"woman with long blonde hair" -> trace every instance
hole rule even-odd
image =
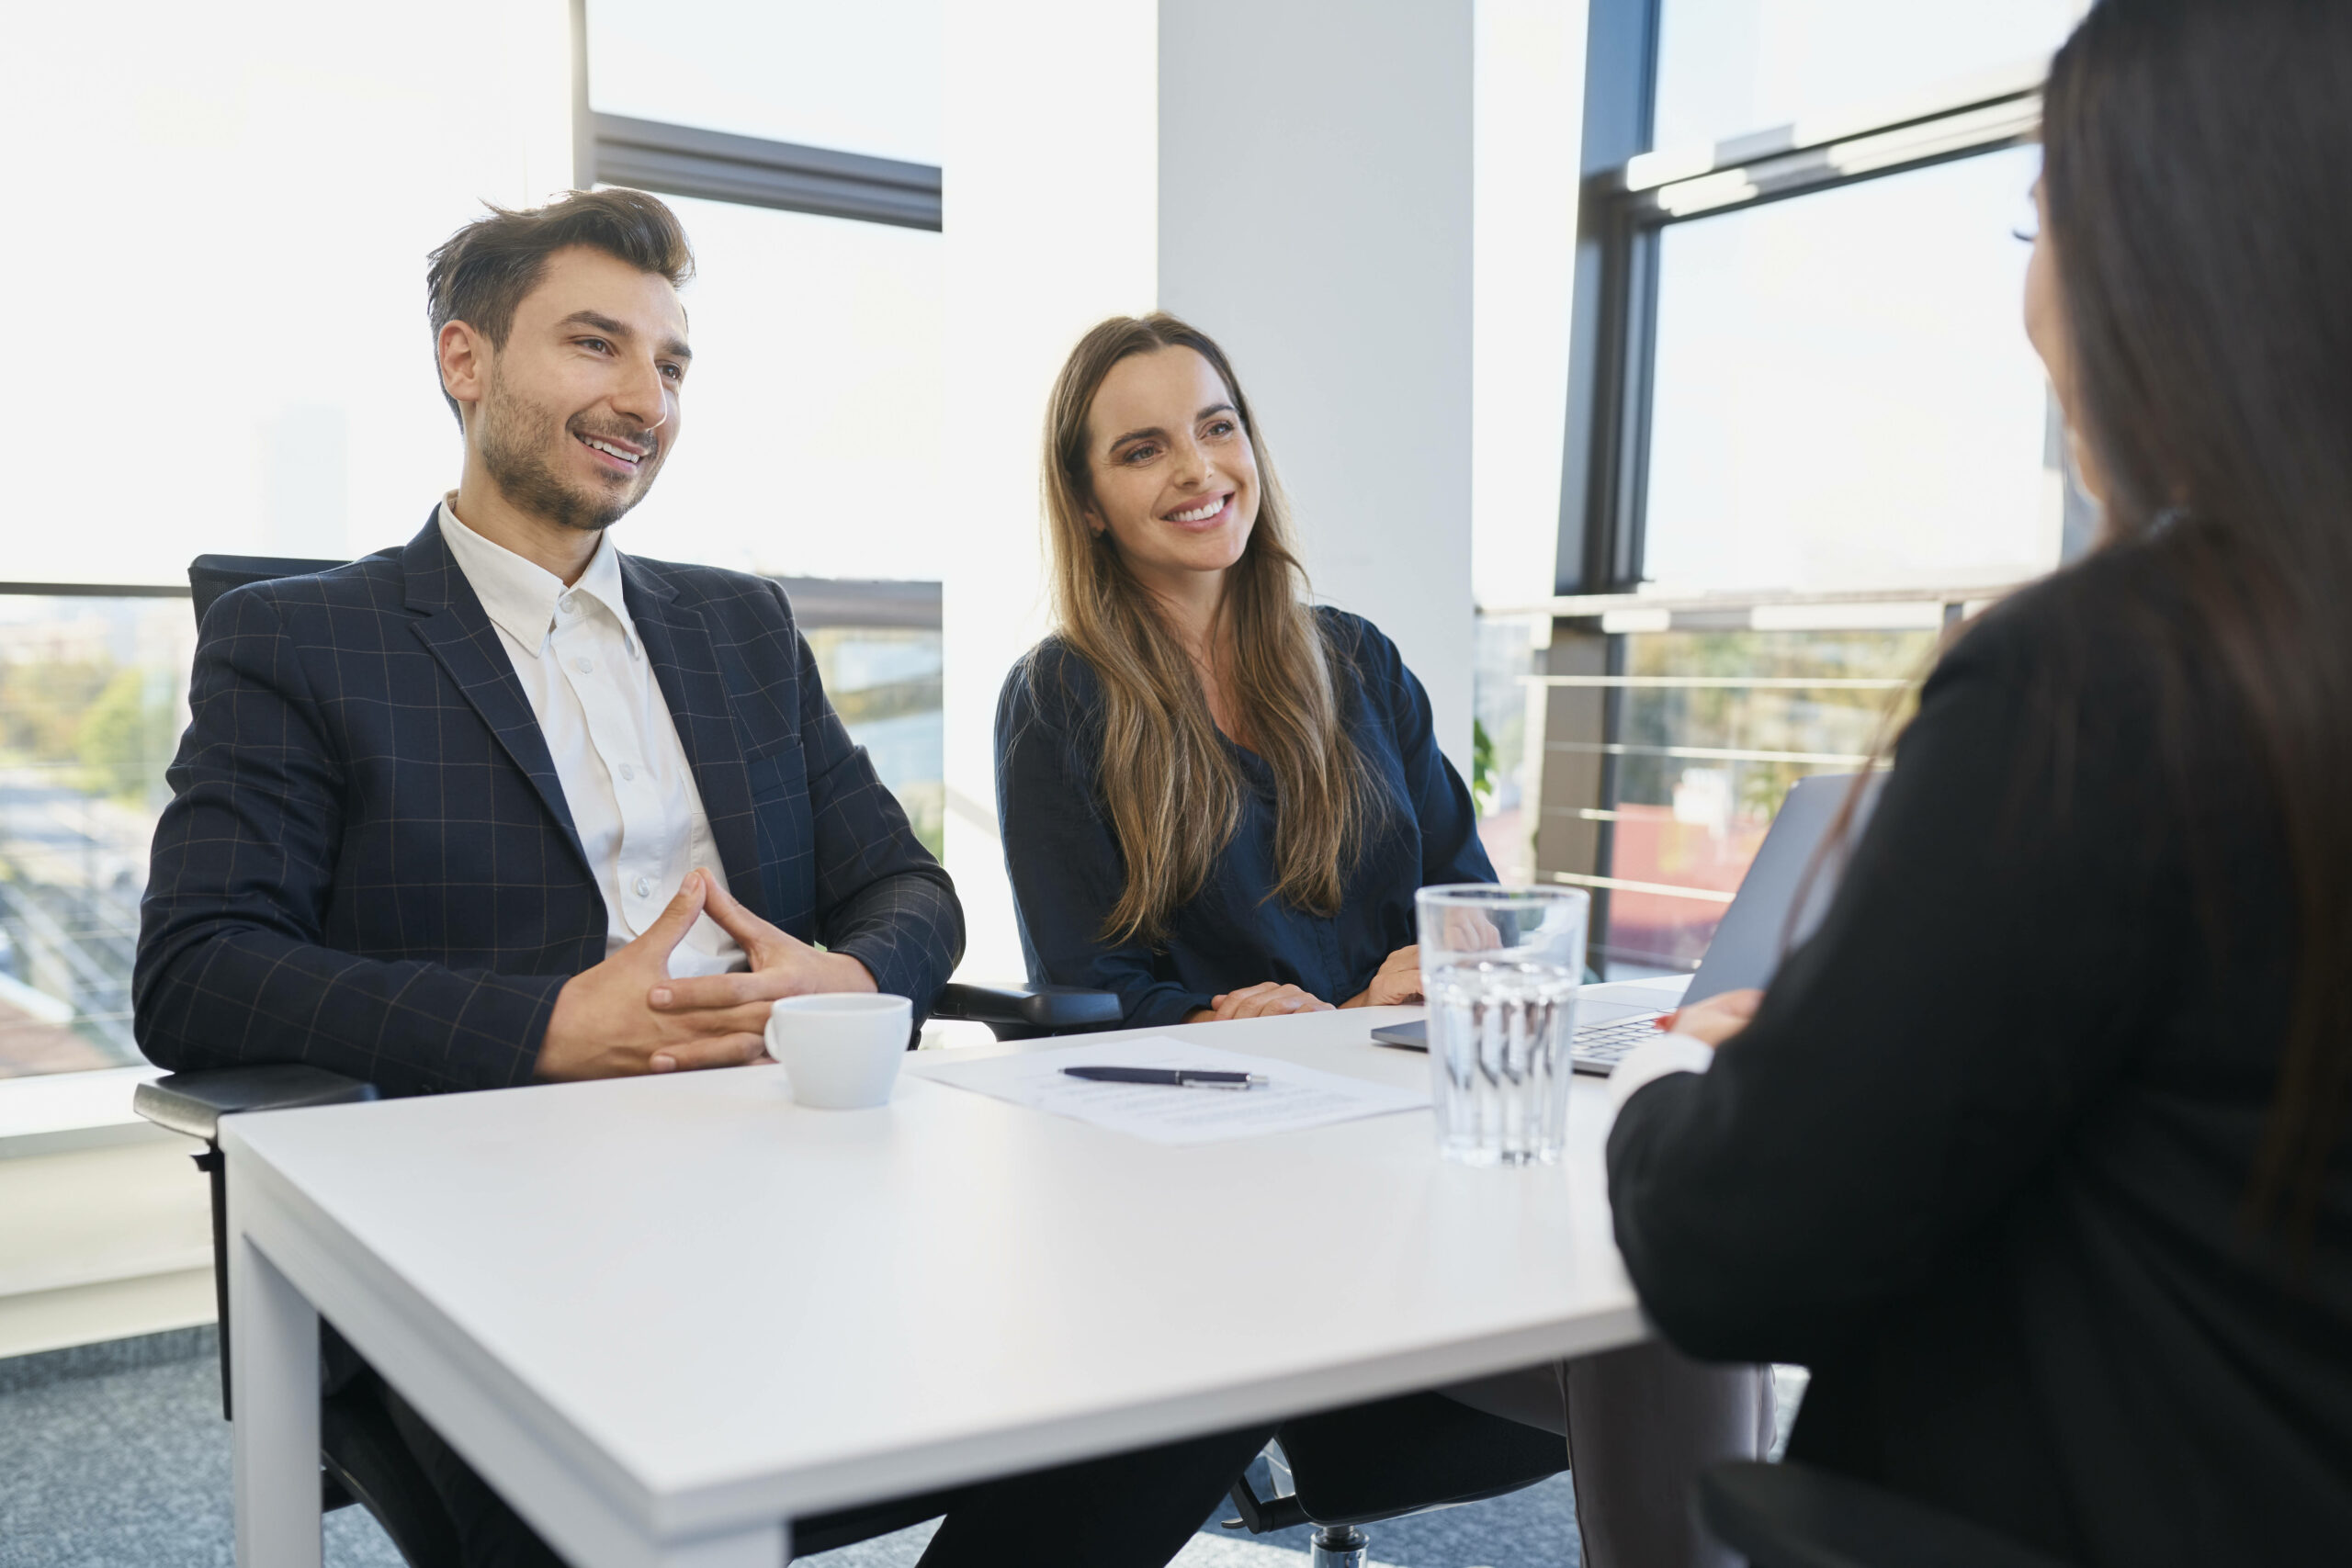
[[[1309,605],[1283,500],[1233,367],[1211,338],[1169,315],[1106,320],[1078,343],[1053,388],[1043,482],[1053,559],[1057,628],[1007,679],[997,716],[998,795],[1006,852],[1033,980],[1117,992],[1131,1027],[1419,1000],[1413,896],[1421,886],[1495,881],[1464,784],[1435,744],[1428,696],[1388,639],[1363,617]],[[1583,1562],[1596,1568],[1688,1568],[1727,1561],[1697,1537],[1683,1500],[1689,1477],[1713,1460],[1761,1457],[1772,1435],[1770,1382],[1754,1367],[1703,1367],[1655,1345],[1442,1391],[1486,1414],[1567,1433],[1575,1445]],[[1421,1456],[1397,1451],[1385,1460],[1408,1471]]]
[[[1056,384],[1049,414],[1044,482],[1057,628],[1008,679],[998,714],[999,807],[1031,965],[1038,979],[1117,992],[1132,1026],[1419,1000],[1412,895],[1422,885],[1494,881],[1467,790],[1435,742],[1428,698],[1388,639],[1361,616],[1309,605],[1283,503],[1231,367],[1209,337],[1165,314],[1105,321],[1080,340]]]

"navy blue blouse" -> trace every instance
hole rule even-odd
[[[1291,984],[1336,1005],[1363,992],[1390,953],[1416,942],[1414,893],[1423,886],[1496,881],[1464,782],[1434,742],[1429,698],[1389,639],[1363,618],[1325,607],[1317,612],[1336,655],[1333,671],[1343,725],[1393,803],[1386,823],[1347,875],[1338,914],[1319,917],[1275,897],[1275,787],[1271,768],[1251,750],[1227,743],[1247,783],[1238,827],[1202,891],[1173,912],[1162,945],[1105,943],[1099,935],[1125,883],[1124,861],[1096,782],[1100,759],[1100,687],[1090,665],[1050,637],[1006,680],[996,717],[996,784],[1002,836],[1031,980],[1117,992],[1129,1026],[1173,1024],[1222,992],[1268,980]]]

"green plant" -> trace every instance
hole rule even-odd
[[[1472,771],[1469,785],[1476,814],[1482,818],[1491,812],[1495,791],[1495,750],[1492,739],[1482,721],[1474,716]]]

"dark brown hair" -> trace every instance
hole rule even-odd
[[[1336,913],[1351,863],[1384,821],[1387,801],[1341,722],[1333,666],[1344,658],[1306,601],[1306,576],[1294,551],[1285,502],[1243,390],[1223,350],[1204,333],[1164,312],[1104,320],[1074,346],[1053,387],[1045,434],[1044,505],[1053,563],[1057,636],[1093,669],[1102,691],[1102,758],[1096,783],[1107,806],[1125,868],[1125,884],[1101,935],[1107,941],[1159,941],[1175,908],[1197,894],[1238,827],[1246,783],[1220,739],[1193,661],[1107,533],[1097,537],[1086,520],[1095,504],[1089,446],[1091,409],[1103,381],[1122,360],[1174,347],[1199,353],[1223,381],[1257,463],[1261,492],[1256,524],[1241,557],[1229,570],[1214,635],[1229,645],[1229,694],[1250,742],[1276,780],[1275,895],[1316,914]]]
[[[2043,194],[2078,388],[2074,418],[2105,475],[2106,537],[2118,546],[2140,542],[2187,618],[2133,639],[2154,660],[2177,728],[2168,748],[2188,764],[2242,732],[2264,770],[2294,889],[2294,978],[2288,1039],[2248,1196],[2256,1217],[2284,1213],[2307,1238],[2331,1164],[2342,1150],[2352,1068],[2352,9],[2339,0],[2100,0],[2056,58],[2045,94]],[[2233,714],[2191,698],[2217,674]]]
[[[511,331],[517,308],[541,278],[551,255],[576,245],[592,248],[681,287],[694,276],[694,258],[684,230],[668,206],[652,195],[628,189],[572,191],[542,207],[515,210],[491,206],[488,214],[458,230],[430,254],[427,276],[429,319],[436,347],[442,329],[452,321],[464,321],[502,349]],[[462,423],[462,412],[454,398],[447,400]]]

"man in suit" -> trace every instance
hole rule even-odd
[[[169,773],[175,795],[157,828],[134,981],[136,1037],[157,1064],[184,1070],[255,1062],[309,1062],[404,1095],[738,1065],[760,1058],[768,1004],[794,993],[885,990],[929,1005],[961,953],[962,918],[953,887],[831,707],[782,591],[756,576],[621,555],[606,531],[644,497],[679,436],[690,348],[678,288],[694,264],[676,218],[653,197],[617,190],[575,193],[534,211],[493,211],[435,251],[427,277],[438,373],[464,435],[463,474],[413,541],[335,570],[232,590],[205,617],[190,691],[192,724]],[[1040,1503],[1074,1486],[1096,1505],[1094,1533],[1067,1532],[1074,1561],[1160,1562],[1186,1538],[1263,1435],[1234,1434],[944,1497],[936,1562],[1048,1561],[1026,1537]],[[388,1386],[382,1400],[454,1517],[469,1564],[554,1562],[547,1548]],[[330,1336],[328,1364],[345,1378],[368,1375]]]
[[[170,775],[175,794],[156,831],[135,982],[137,1037],[153,1060],[184,1069],[250,1061],[308,1061],[403,1094],[742,1063],[758,1055],[766,1001],[797,992],[886,989],[927,1006],[961,953],[962,920],[952,886],[832,712],[781,590],[763,578],[620,555],[605,532],[646,494],[679,434],[689,348],[675,286],[692,268],[684,236],[663,204],[635,192],[599,192],[472,224],[436,253],[429,279],[438,368],[466,438],[462,478],[413,541],[336,570],[232,591],[207,616],[191,688],[192,726]]]

